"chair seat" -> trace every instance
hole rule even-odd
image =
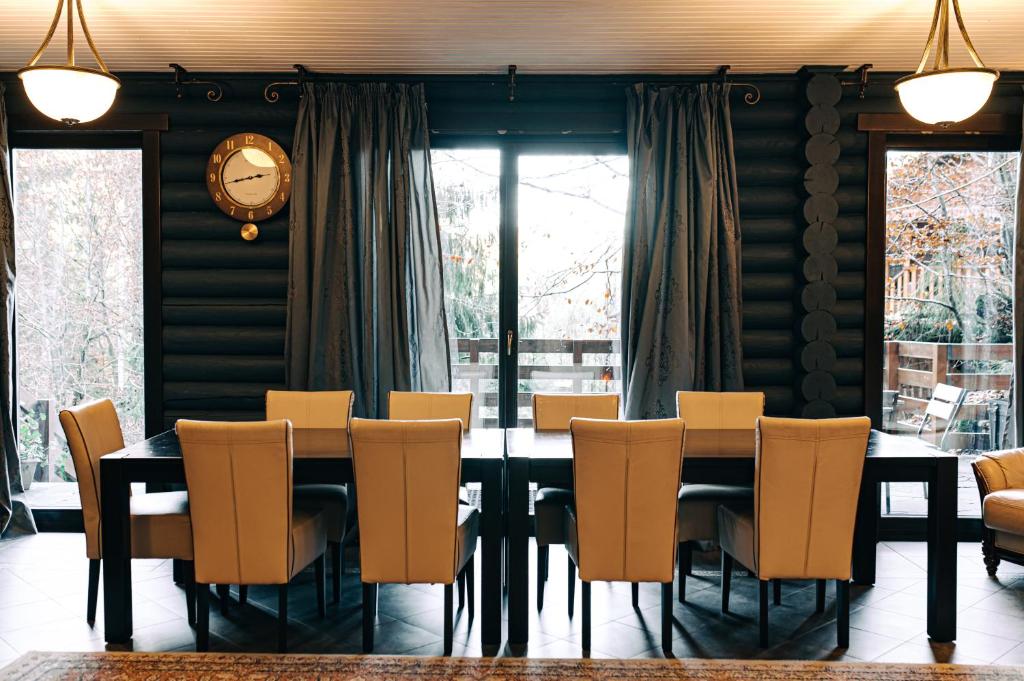
[[[721,549],[732,557],[743,566],[752,571],[757,572],[754,557],[754,514],[752,509],[739,509],[726,505],[720,505],[718,509],[718,530]]]
[[[1013,534],[1024,535],[1024,489],[1008,489],[989,493],[984,499],[983,510],[984,525],[988,528]]]
[[[343,485],[331,484],[304,484],[295,486],[293,494],[294,503],[297,508],[312,512],[323,511],[326,537],[328,541],[339,543],[343,542],[346,532],[346,521],[348,506],[348,499],[347,488]]]
[[[326,524],[323,512],[313,512],[303,509],[295,509],[293,513],[291,533],[292,547],[292,563],[289,574],[293,577],[304,569],[325,552],[326,546],[325,528]]]
[[[456,537],[458,562],[456,573],[460,572],[474,554],[478,542],[479,532],[480,513],[476,507],[459,505],[458,509]]]
[[[566,508],[573,503],[573,490],[559,488],[545,487],[539,489],[535,497],[534,505],[535,517],[535,530],[537,545],[542,546],[566,543],[564,514]]]
[[[735,508],[742,508],[753,503],[753,488],[749,486],[742,486],[711,484],[685,484],[680,487],[678,495],[678,539],[680,543],[691,541],[718,542],[718,523],[717,519],[718,507],[724,503],[729,503]]]
[[[134,495],[130,497],[130,521],[133,558],[155,558],[193,560],[193,546],[187,492],[179,491]]]

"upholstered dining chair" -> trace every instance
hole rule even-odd
[[[349,451],[348,427],[353,405],[353,391],[281,391],[269,390],[266,394],[266,420],[286,419],[292,422],[295,454],[306,457],[347,455]],[[349,497],[347,487],[342,484],[317,483],[295,485],[294,496],[296,507],[311,511],[323,510],[328,546],[331,558],[332,603],[340,603],[341,581],[344,570],[343,551],[348,523]],[[240,586],[240,602],[245,603],[245,588]]]
[[[449,393],[439,392],[420,392],[388,391],[388,419],[393,420],[407,420],[411,421],[459,418],[462,422],[464,431],[470,431],[471,422],[473,394],[468,392]]]
[[[610,393],[582,394],[536,394],[532,398],[533,429],[538,432],[568,432],[571,419],[575,417],[614,420],[619,418],[619,395]],[[566,544],[564,516],[573,499],[573,490],[553,487],[541,487],[536,493],[534,502],[535,524],[535,535],[537,547],[537,611],[543,608],[545,583],[548,577],[549,557],[549,545]],[[568,566],[571,575],[575,571],[570,559]]]
[[[461,469],[462,424],[459,419],[414,421],[372,420],[356,418],[351,425],[354,473],[359,494],[357,498],[360,545],[361,577],[363,584],[363,652],[370,653],[373,649],[378,584],[444,584],[444,655],[451,655],[453,643],[453,583],[465,571],[469,598],[469,617],[473,617],[474,605],[473,585],[474,557],[479,531],[479,513],[476,508],[457,503]]]
[[[765,395],[761,392],[712,392],[678,391],[677,396],[677,413],[686,423],[686,450],[688,456],[752,457],[754,453],[756,425],[757,419],[764,413]],[[717,546],[717,509],[720,504],[729,503],[735,506],[751,505],[753,501],[753,487],[744,485],[708,484],[681,484],[678,495],[679,559],[678,602],[685,602],[686,576],[692,572],[692,556],[695,545]]]
[[[677,529],[676,500],[682,465],[685,425],[681,418],[644,421],[616,421],[573,418],[571,422],[575,500],[566,512],[566,536],[571,565],[578,566],[582,589],[582,649],[589,652],[591,639],[590,594],[591,581],[659,582],[662,586],[662,649],[667,656],[672,654],[672,585],[674,573]],[[570,590],[574,589],[574,575],[570,574]]]
[[[1024,566],[1024,448],[1002,451],[986,452],[971,462],[981,497],[983,526],[982,547],[984,561],[988,574],[995,577],[1001,559]]]
[[[314,564],[318,610],[322,618],[325,614],[325,578],[326,520],[322,512],[293,507],[293,470],[292,427],[287,420],[259,422],[204,422],[178,419],[176,427],[183,458],[191,512],[197,588],[197,652],[209,649],[209,584],[278,585],[278,650],[287,652],[287,613],[289,581],[310,565]]]
[[[102,556],[102,530],[100,500],[100,457],[125,448],[123,436],[115,406],[109,399],[100,399],[62,410],[59,417],[71,454],[79,489],[86,539],[86,551],[89,562],[87,602],[87,621],[92,626],[95,621]],[[130,502],[131,558],[148,559],[176,559],[183,560],[188,622],[195,624],[195,590],[192,537],[187,492],[182,491],[132,495]]]
[[[817,420],[761,417],[758,421],[753,508],[720,505],[718,511],[719,538],[722,552],[722,612],[728,612],[731,574],[734,560],[753,572],[759,580],[760,618],[760,646],[768,647],[768,580],[816,580],[818,612],[824,612],[826,579],[836,581],[837,637],[839,648],[849,646],[849,592],[854,526],[870,426],[868,417],[823,419]]]

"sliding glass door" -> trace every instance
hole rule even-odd
[[[527,145],[510,143],[488,148],[440,148],[432,152],[445,262],[446,307],[451,338],[453,389],[474,392],[474,425],[531,426],[531,396],[538,392],[620,392],[619,320],[622,250],[629,164],[622,150],[596,145],[570,144]]]

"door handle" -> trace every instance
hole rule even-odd
[[[506,336],[506,350],[507,356],[511,357],[512,353],[513,341],[514,335],[512,330],[508,330]]]

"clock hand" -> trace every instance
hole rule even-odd
[[[228,183],[235,183],[248,180],[261,178],[264,177],[269,176],[269,173],[260,173],[262,174],[257,174],[239,178],[234,179],[227,182]]]

